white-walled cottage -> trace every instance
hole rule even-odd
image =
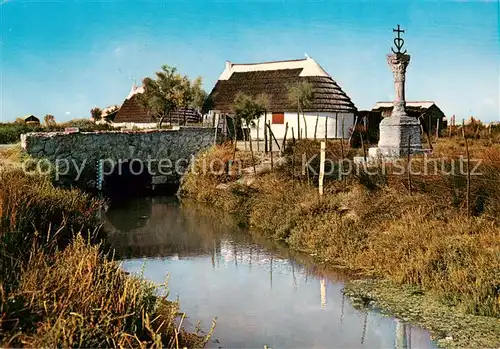
[[[270,104],[268,114],[260,117],[258,121],[258,126],[249,130],[253,140],[264,138],[264,120],[271,121],[271,129],[277,139],[284,139],[286,125],[288,122],[288,131],[287,138],[291,138],[291,128],[294,128],[295,138],[298,134],[297,109],[296,104],[289,101],[288,94],[289,85],[306,80],[313,86],[313,99],[310,107],[304,111],[307,127],[304,127],[304,118],[300,114],[300,126],[303,138],[307,129],[307,137],[313,139],[317,121],[317,138],[324,138],[326,133],[327,138],[342,138],[342,121],[344,126],[344,138],[348,138],[349,129],[354,123],[354,119],[357,109],[351,100],[343,91],[333,78],[317,63],[312,58],[308,57],[304,59],[244,64],[236,64],[228,62],[210,95],[211,99],[211,116],[223,123],[225,119],[224,116],[232,115],[232,105],[236,96],[239,92],[254,96],[264,93],[268,96]]]

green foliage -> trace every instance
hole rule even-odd
[[[41,126],[37,125],[28,125],[23,122],[25,121],[21,119],[22,122],[6,123],[0,124],[0,144],[10,144],[20,142],[20,138],[21,134],[32,132],[40,132],[44,130]]]
[[[303,110],[309,108],[312,102],[313,98],[313,87],[311,83],[305,81],[301,81],[296,83],[289,86],[288,89],[288,98],[290,103],[297,106],[300,111],[305,111]]]
[[[88,119],[74,119],[64,123],[58,124],[54,127],[49,130],[52,131],[62,131],[66,128],[73,127],[78,127],[81,132],[104,131],[109,130],[113,130],[113,126],[106,124],[96,124]]]
[[[46,114],[44,118],[44,123],[46,127],[51,127],[56,125],[55,117],[54,116],[50,114]]]
[[[148,77],[143,80],[144,92],[137,95],[140,103],[151,116],[158,121],[160,128],[164,119],[172,112],[178,108],[184,108],[193,107],[200,111],[206,98],[206,94],[201,87],[201,78],[197,78],[192,82],[189,78],[178,73],[176,68],[167,65],[163,65],[162,70],[156,73],[156,80]]]
[[[235,115],[237,123],[244,121],[247,125],[251,127],[255,127],[255,122],[261,115],[265,113],[269,105],[267,96],[264,94],[259,95],[255,97],[242,93],[238,93],[236,96],[232,106],[233,111]]]
[[[290,104],[297,106],[297,131],[298,139],[302,138],[301,137],[300,114],[302,112],[304,120],[305,133],[307,136],[307,125],[306,120],[304,115],[304,111],[311,106],[313,99],[313,95],[314,93],[312,84],[306,81],[301,81],[288,86],[288,97]]]
[[[101,120],[102,112],[102,110],[100,108],[96,107],[90,110],[90,111],[92,118],[96,121]]]
[[[64,123],[56,124],[54,119],[53,123],[50,118],[48,125],[45,119],[45,127],[38,125],[33,125],[25,124],[24,121],[21,123],[4,123],[0,124],[0,144],[11,144],[20,142],[20,135],[31,132],[57,132],[64,131],[64,128],[71,127],[78,127],[83,132],[113,130],[112,126],[104,124],[98,125],[87,119],[75,119]]]

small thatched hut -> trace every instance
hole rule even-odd
[[[138,99],[138,95],[144,92],[144,88],[141,85],[140,87],[133,85],[129,94],[117,112],[113,119],[113,126],[120,127],[128,127],[135,126],[141,128],[157,127],[157,121],[147,113],[147,112],[141,105]],[[192,123],[197,123],[201,122],[201,115],[196,110],[187,108],[180,108],[175,110],[168,116],[164,120],[164,124],[169,124],[182,125]]]
[[[36,116],[31,114],[32,115],[30,115],[23,117],[25,123],[29,125],[40,125],[40,120]]]
[[[425,129],[431,133],[435,133],[438,126],[438,124],[440,133],[446,126],[446,122],[445,115],[437,105],[432,101],[408,101],[406,104],[406,111],[409,116],[419,117],[422,116],[424,122],[423,125]],[[380,113],[382,117],[387,117],[391,115],[393,107],[393,102],[377,102],[371,112],[374,113]]]

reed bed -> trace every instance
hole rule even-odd
[[[110,254],[104,254],[100,239],[96,216],[101,202],[77,190],[67,190],[54,187],[49,178],[27,175],[20,170],[6,168],[0,175],[0,345],[6,347],[163,347],[169,348],[190,347],[203,347],[208,338],[186,332],[182,326],[183,314],[179,314],[177,303],[169,302],[160,292],[165,290],[166,285],[153,285],[137,277],[124,273]]]
[[[500,317],[500,226],[495,213],[500,207],[500,148],[494,147],[486,149],[479,144],[473,144],[471,155],[482,161],[479,168],[483,175],[472,178],[469,208],[472,217],[466,218],[466,174],[459,174],[452,176],[441,173],[413,176],[410,188],[407,176],[371,169],[371,174],[361,172],[348,175],[340,180],[334,176],[325,182],[325,194],[321,199],[318,194],[317,180],[312,173],[301,173],[299,164],[295,171],[289,170],[293,154],[297,164],[301,155],[296,149],[308,149],[309,155],[320,150],[313,141],[303,141],[294,151],[287,150],[288,163],[274,172],[258,176],[247,186],[237,183],[218,189],[218,177],[190,174],[183,187],[184,196],[203,201],[244,217],[255,231],[270,238],[285,241],[291,248],[312,254],[322,261],[356,271],[361,275],[385,278],[401,284],[415,285],[439,295],[442,302],[468,313],[496,317]],[[438,144],[432,157],[446,157],[445,165],[464,154],[464,148],[459,144],[447,141]],[[338,145],[331,144],[330,156],[339,159]],[[415,161],[416,170],[423,165],[423,158]],[[352,156],[353,151],[344,150],[344,157]],[[208,154],[214,155],[225,150],[221,148]]]
[[[205,338],[184,332],[176,303],[169,302],[166,298],[157,295],[159,287],[123,272],[118,265],[101,252],[98,245],[90,246],[84,238],[79,236],[65,249],[54,254],[39,252],[33,253],[31,259],[20,274],[19,286],[7,296],[2,299],[2,316],[1,323],[3,345],[18,347],[82,347],[86,348],[119,347],[160,348],[203,347]]]

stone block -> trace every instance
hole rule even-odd
[[[382,120],[380,124],[380,139],[378,145],[378,150],[383,156],[396,157],[406,155],[408,152],[408,146],[410,149],[410,153],[417,153],[422,151],[420,132],[420,125],[417,118],[406,116],[392,116]]]

